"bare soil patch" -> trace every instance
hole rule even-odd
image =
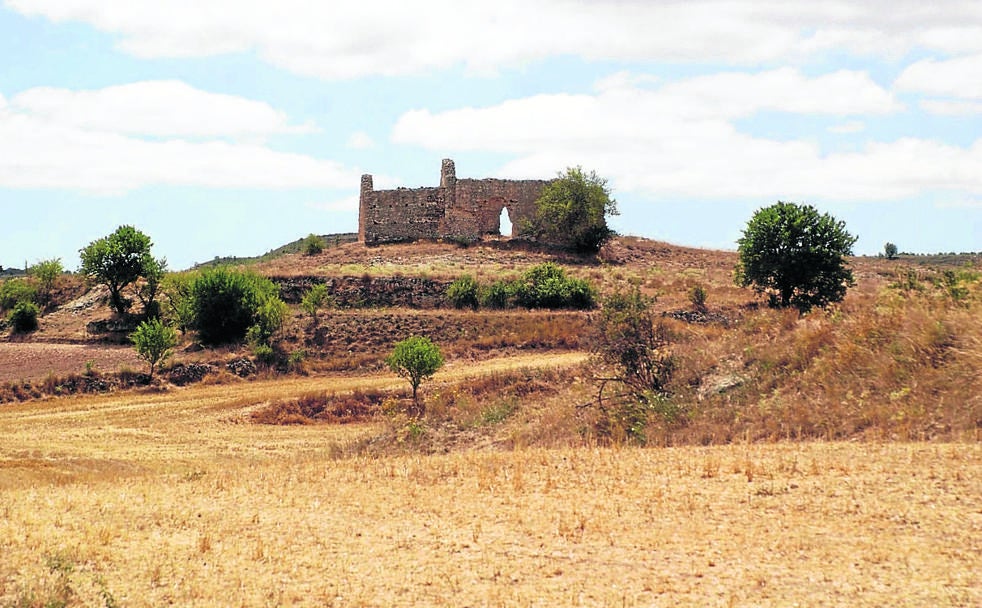
[[[141,369],[144,365],[132,347],[30,342],[0,342],[0,382],[41,379],[49,375],[62,376],[86,371],[86,366],[89,362],[95,370],[106,372],[116,372],[124,368]]]

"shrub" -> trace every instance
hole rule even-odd
[[[37,296],[37,288],[34,283],[26,279],[18,278],[11,278],[0,283],[0,309],[7,310],[13,309],[18,303],[25,302],[34,302]]]
[[[259,343],[254,346],[253,353],[257,362],[263,365],[270,366],[275,362],[275,352],[271,345]]]
[[[508,307],[511,294],[509,284],[504,281],[499,280],[480,290],[480,305],[492,309],[503,309]]]
[[[701,312],[706,310],[707,290],[701,285],[695,285],[689,292],[690,301],[694,309]]]
[[[261,343],[269,339],[286,317],[285,306],[279,298],[277,287],[269,280],[254,274],[221,267],[205,270],[196,278],[191,287],[191,296],[194,313],[194,322],[202,342],[213,345],[241,341],[254,326],[252,338]]]
[[[547,262],[535,266],[528,270],[513,287],[516,304],[529,308],[566,308],[585,309],[593,307],[595,303],[595,291],[588,281],[567,277],[563,268],[553,262]]]
[[[176,330],[162,322],[159,318],[154,318],[141,323],[131,337],[140,358],[149,363],[149,375],[152,380],[155,368],[159,363],[163,363],[172,353],[174,348],[178,343]]]
[[[314,234],[310,234],[302,241],[302,250],[304,255],[311,256],[322,253],[326,246],[324,239]]]
[[[183,334],[195,327],[195,312],[193,290],[198,274],[185,272],[167,274],[163,279],[161,288],[167,301],[166,312],[167,317],[173,320],[176,326]]]
[[[896,258],[898,254],[898,249],[896,245],[891,242],[887,242],[884,246],[884,253],[887,259],[891,260]]]
[[[477,309],[479,304],[478,293],[479,288],[476,280],[470,275],[464,275],[451,283],[447,290],[447,297],[455,307],[459,309],[467,307]]]
[[[14,307],[8,318],[13,330],[18,333],[25,333],[32,332],[38,329],[38,316],[40,311],[37,305],[29,301],[20,301]]]
[[[330,300],[327,286],[323,284],[318,284],[313,286],[304,296],[301,302],[301,308],[311,316],[312,322],[316,325],[318,321],[318,310],[329,304]]]
[[[606,425],[615,425],[629,437],[642,444],[645,440],[644,431],[650,414],[658,413],[667,424],[680,421],[680,410],[667,403],[667,386],[676,365],[669,349],[668,331],[662,326],[655,324],[649,301],[637,288],[628,293],[616,292],[604,299],[593,341],[593,358],[598,386],[597,400],[599,408],[605,416],[601,421]],[[610,383],[622,388],[608,398],[610,407],[604,402],[604,391]]]

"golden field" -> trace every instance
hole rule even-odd
[[[307,391],[399,386],[395,376],[374,374],[311,378],[284,378],[180,389],[29,402],[0,408],[0,606],[651,606],[978,606],[982,602],[982,447],[977,443],[812,442],[645,449],[580,446],[367,457],[348,449],[387,424],[275,426],[251,424],[248,414],[269,401]],[[516,367],[567,368],[583,360],[577,352],[451,365],[436,380],[450,383]]]

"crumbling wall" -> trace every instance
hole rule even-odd
[[[537,200],[548,180],[457,179],[452,159],[444,159],[441,168],[440,186],[434,188],[400,189],[375,191],[371,175],[362,176],[359,221],[359,240],[369,245],[432,238],[459,238],[476,239],[489,234],[499,234],[501,210],[506,207],[513,226],[513,236],[524,221],[534,217]]]

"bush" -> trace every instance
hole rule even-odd
[[[54,259],[44,260],[35,264],[28,269],[28,274],[37,280],[39,287],[37,297],[38,303],[45,307],[50,301],[51,293],[57,279],[63,274],[64,270],[59,257]]]
[[[511,290],[507,282],[499,280],[480,290],[480,305],[492,309],[503,309],[508,307],[511,294]]]
[[[37,288],[34,283],[26,279],[18,278],[11,278],[0,283],[0,309],[7,310],[11,310],[18,304],[22,302],[35,302],[37,295]]]
[[[516,304],[529,308],[562,308],[585,309],[592,308],[595,304],[595,290],[586,280],[567,277],[563,268],[551,261],[531,267],[513,287]]]
[[[447,297],[455,307],[459,309],[467,307],[477,309],[479,304],[478,293],[479,288],[476,280],[470,275],[464,275],[451,283],[447,290]]]
[[[241,341],[254,326],[252,337],[261,342],[269,339],[285,318],[285,306],[279,298],[277,286],[265,278],[254,274],[221,267],[205,270],[194,281],[191,287],[191,296],[195,326],[203,343],[213,345]]]
[[[898,249],[896,245],[891,242],[887,242],[884,246],[884,253],[886,258],[892,260],[896,258],[898,254]]]
[[[311,316],[314,326],[318,321],[318,311],[330,303],[330,299],[327,286],[323,284],[318,284],[313,286],[304,296],[301,302],[301,308]]]
[[[302,241],[302,250],[304,255],[311,256],[322,253],[326,246],[324,239],[314,234],[310,234]]]
[[[152,380],[155,368],[159,363],[163,363],[172,353],[172,349],[178,344],[178,340],[176,330],[162,322],[159,318],[154,318],[141,323],[131,337],[140,358],[149,364],[149,375]]]
[[[14,331],[18,333],[25,333],[32,332],[38,329],[38,316],[40,311],[37,305],[32,302],[26,301],[21,301],[16,304],[9,316],[8,319]]]
[[[690,301],[694,309],[701,312],[706,311],[707,291],[702,285],[695,285],[689,292]]]

